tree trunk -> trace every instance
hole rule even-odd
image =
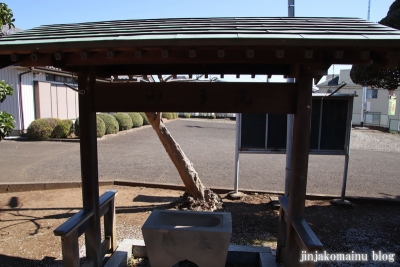
[[[195,199],[205,200],[205,189],[198,175],[189,159],[186,156],[182,150],[179,145],[173,138],[163,123],[161,119],[161,112],[145,112],[148,119],[164,147],[170,158],[174,164],[185,186],[187,193]]]

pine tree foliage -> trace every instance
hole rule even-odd
[[[380,67],[376,62],[368,66],[360,65],[353,65],[350,74],[352,81],[357,84],[364,86],[368,86],[390,90],[396,90],[400,84],[400,66],[397,67],[397,70],[385,70]],[[396,29],[400,29],[400,0],[395,0],[390,7],[386,17],[382,19],[379,23]]]

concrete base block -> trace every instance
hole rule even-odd
[[[275,260],[275,256],[274,258],[271,253],[265,253],[261,252],[260,254],[259,252],[259,267],[273,267],[278,266]]]
[[[160,267],[173,266],[179,262],[187,260],[194,263],[199,267],[218,267],[225,266],[232,230],[231,214],[228,212],[204,212],[184,211],[162,210],[154,210],[145,223],[142,228],[143,235],[151,267]]]
[[[121,243],[104,266],[105,267],[126,267],[128,263],[128,261],[132,256],[132,243],[130,243],[128,239],[125,243]]]
[[[226,264],[235,265],[255,266],[264,267],[280,267],[281,265],[276,262],[271,250],[269,247],[239,246],[241,245],[229,245],[229,250],[227,255],[226,262],[223,266]],[[142,253],[146,251],[143,240],[125,239],[116,250],[120,252],[125,249],[125,252],[129,260],[132,255],[136,257],[141,257],[146,254]],[[120,261],[112,259],[115,257],[121,260],[120,253],[114,253],[109,260],[105,266],[106,267],[122,266],[126,266],[126,261]],[[139,253],[135,255],[135,251]],[[167,267],[167,264],[163,265]],[[133,251],[130,255],[129,253]]]
[[[246,194],[241,192],[229,192],[226,197],[229,199],[234,200],[239,200],[246,196]]]
[[[347,200],[335,199],[336,200],[332,200],[331,203],[337,205],[348,207],[352,207],[352,203],[351,202]]]
[[[275,257],[272,254],[272,250],[268,247],[244,246],[236,245],[230,245],[227,259],[226,263],[233,265],[255,266],[264,267],[276,267]]]

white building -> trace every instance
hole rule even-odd
[[[389,101],[390,96],[399,95],[399,89],[391,92],[385,89],[368,87],[366,94],[366,102],[364,124],[368,126],[373,126],[388,127],[389,120],[399,120],[400,116],[400,104],[397,103],[395,111],[395,115],[389,116],[388,117]],[[324,93],[333,92],[340,84],[345,83],[347,84],[337,92],[339,93],[350,94],[355,94],[359,97],[354,98],[352,125],[360,125],[362,109],[362,95],[363,91],[362,86],[353,83],[350,77],[350,69],[345,70],[341,70],[339,75],[327,76],[327,80],[317,85],[320,93]]]
[[[46,118],[50,117],[64,119],[76,119],[78,116],[78,93],[68,88],[64,83],[77,87],[76,77],[74,78],[68,73],[52,68],[43,67],[39,68],[30,68],[16,67],[12,66],[6,68],[0,69],[0,80],[4,80],[14,88],[14,97],[8,96],[4,102],[0,104],[0,110],[5,111],[13,115],[15,119],[15,127],[12,135],[18,135],[25,132],[31,122],[36,119],[41,118]]]

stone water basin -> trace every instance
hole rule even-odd
[[[225,266],[232,230],[231,212],[201,212],[189,211],[159,210],[155,209],[146,221],[142,228],[143,237],[151,267],[172,267],[179,262],[187,260],[194,263],[199,267],[220,267]]]

